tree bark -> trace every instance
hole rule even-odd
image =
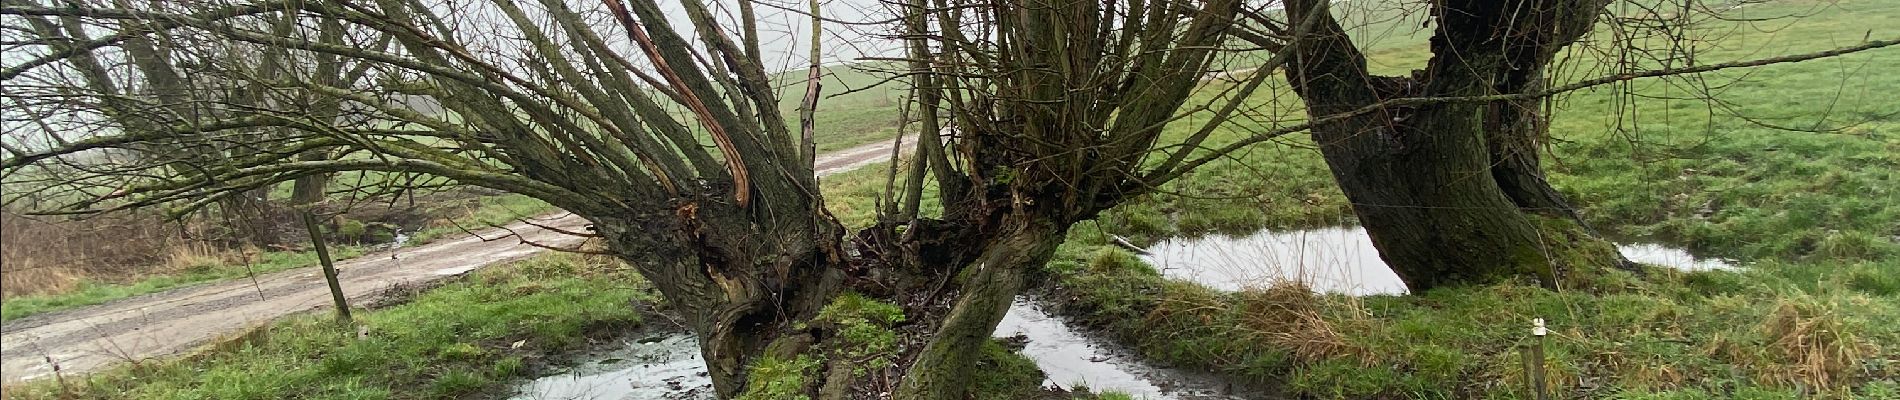
[[[329,174],[313,174],[308,176],[298,178],[292,182],[292,196],[290,201],[291,205],[303,205],[315,203],[324,199],[329,178]]]
[[[713,384],[720,398],[734,398],[745,390],[747,369],[764,355],[767,346],[776,340],[801,334],[795,327],[815,316],[820,309],[843,290],[844,257],[839,242],[843,228],[820,211],[813,201],[775,205],[773,211],[739,208],[722,194],[709,194],[690,201],[679,201],[672,209],[640,210],[618,215],[585,215],[608,241],[609,248],[636,268],[660,290],[674,310],[681,310],[687,327],[698,335]],[[757,224],[750,218],[751,213],[777,213],[781,224]],[[799,223],[795,215],[820,216]]]
[[[734,215],[755,212],[734,208],[718,194],[707,194],[673,209],[588,216],[616,254],[639,269],[683,316],[685,325],[697,334],[719,398],[736,398],[751,388],[750,369],[764,359],[793,360],[805,355],[822,363],[818,371],[872,371],[879,376],[901,376],[896,387],[881,387],[852,373],[807,373],[807,394],[821,399],[821,386],[862,395],[888,391],[900,399],[962,399],[969,385],[977,348],[987,341],[1014,298],[1026,285],[1026,277],[1052,255],[1070,222],[1058,216],[1036,214],[1008,208],[962,214],[955,220],[922,219],[903,235],[883,224],[857,232],[847,247],[843,228],[827,216],[807,226],[753,224]],[[844,337],[815,320],[826,307],[847,292],[902,307],[907,320],[897,329],[901,344],[889,354],[890,365],[862,365],[862,361],[836,355]]]
[[[894,397],[901,400],[961,400],[971,383],[979,348],[990,338],[1016,296],[1025,286],[1025,276],[1028,270],[1040,267],[1053,253],[1064,237],[1066,226],[1050,226],[1047,221],[1026,220],[1014,223],[1014,227],[987,246],[980,257],[968,267],[969,278],[965,279],[961,296],[911,366]]]
[[[309,206],[326,200],[328,184],[332,177],[330,173],[314,173],[296,178],[292,183],[291,195],[288,204],[295,207]],[[306,152],[297,156],[299,161],[322,161],[328,158],[326,153],[320,150]]]
[[[1475,128],[1479,115],[1474,106],[1447,105],[1418,110],[1406,117],[1405,125],[1394,125],[1375,115],[1315,130],[1313,135],[1334,175],[1382,257],[1415,293],[1435,287],[1464,282],[1494,282],[1528,274],[1553,283],[1554,276],[1535,225],[1513,203],[1490,173],[1482,132]]]

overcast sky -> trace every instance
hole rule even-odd
[[[807,62],[811,19],[802,12],[810,7],[805,0],[756,0],[754,8],[759,20],[760,46],[767,70],[773,72],[802,68]],[[831,22],[823,22],[822,62],[828,65],[852,62],[864,57],[888,57],[901,55],[901,43],[887,39],[895,26],[887,24],[866,25]],[[821,14],[828,19],[864,23],[883,21],[892,18],[892,12],[880,0],[820,0]],[[691,26],[685,15],[684,8],[678,0],[659,0],[673,27],[681,29]],[[738,19],[738,2],[730,0],[703,0],[716,11],[731,16],[730,23]],[[576,1],[571,3],[575,8],[600,7],[597,2]]]

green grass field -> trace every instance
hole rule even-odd
[[[901,81],[886,81],[882,74],[876,73],[874,69],[883,68],[883,64],[872,64],[824,67],[821,88],[823,92],[815,117],[814,141],[820,153],[830,152],[896,136],[900,100],[900,95],[906,88]],[[781,96],[782,110],[796,133],[798,110],[805,87],[802,83],[805,77],[801,71],[782,74],[781,79],[796,79],[799,83],[788,86]]]

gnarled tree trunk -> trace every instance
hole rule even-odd
[[[621,215],[588,215],[613,249],[647,276],[699,337],[715,389],[721,398],[738,397],[754,384],[748,370],[764,359],[792,360],[804,355],[823,362],[821,370],[865,370],[904,377],[898,387],[881,387],[852,374],[807,374],[806,391],[814,394],[821,385],[845,388],[851,393],[893,392],[902,399],[957,399],[965,395],[976,352],[989,337],[1016,294],[1024,288],[1027,273],[1049,259],[1070,222],[1020,213],[969,213],[952,220],[932,220],[904,235],[886,225],[861,230],[845,245],[843,228],[817,208],[805,210],[819,216],[810,224],[757,225],[728,216],[745,213],[711,196],[677,204],[676,208]],[[888,365],[869,365],[835,354],[845,345],[836,330],[814,321],[825,307],[847,292],[900,306],[908,318],[894,329],[914,345],[896,349]]]
[[[1534,277],[1547,286],[1557,286],[1559,275],[1567,269],[1625,265],[1614,251],[1601,251],[1607,244],[1591,235],[1559,193],[1549,186],[1538,163],[1536,145],[1547,132],[1536,100],[1442,102],[1390,107],[1314,127],[1312,134],[1334,175],[1383,258],[1415,293],[1452,284],[1495,282],[1522,276]],[[1329,13],[1326,0],[1289,1],[1288,11],[1293,21],[1318,14],[1316,26],[1294,42],[1287,76],[1315,116],[1346,114],[1399,97],[1472,97],[1535,91],[1553,54],[1588,31],[1605,2],[1597,0],[1442,1],[1434,4],[1436,31],[1430,43],[1435,55],[1425,68],[1408,77],[1375,76],[1367,72],[1365,60]]]

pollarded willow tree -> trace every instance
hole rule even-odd
[[[9,146],[1,165],[10,177],[58,163],[63,181],[87,194],[68,207],[82,211],[178,204],[188,210],[211,199],[323,174],[361,171],[430,175],[536,197],[589,219],[613,254],[637,267],[698,336],[718,394],[729,399],[761,386],[747,380],[751,367],[770,361],[802,368],[795,390],[825,399],[888,392],[905,399],[963,399],[978,352],[1033,269],[1048,259],[1071,225],[1222,155],[1192,152],[1211,126],[1186,145],[1160,143],[1161,127],[1174,120],[1243,11],[1240,1],[1047,2],[1035,0],[913,1],[896,5],[908,46],[922,135],[908,182],[873,227],[850,233],[829,215],[813,174],[813,123],[808,112],[795,130],[780,111],[776,80],[765,68],[751,1],[738,2],[736,22],[699,0],[682,0],[684,26],[676,25],[655,0],[606,0],[599,3],[377,0],[373,1],[267,1],[170,6],[4,3],[0,16],[73,20],[96,34],[5,61],[6,101],[29,106],[57,97],[154,99],[167,93],[78,91],[43,77],[69,73],[72,60],[159,37],[195,35],[251,46],[259,53],[351,60],[367,67],[361,81],[312,79],[296,74],[227,73],[247,87],[312,94],[362,118],[338,119],[290,102],[203,102],[214,113],[163,114],[163,124],[133,128],[110,120],[82,133],[49,129],[49,147]],[[905,318],[888,327],[898,338],[876,365],[836,354],[867,348],[822,319],[826,306],[849,293],[900,306]],[[139,153],[169,141],[217,142],[252,154],[168,169],[159,157],[87,157],[101,149]],[[391,37],[389,48],[348,43],[320,34],[333,27],[353,37]],[[248,57],[198,59],[220,71],[247,71]],[[943,203],[940,216],[919,212],[926,196]],[[1213,108],[1230,110],[1247,96],[1235,94]],[[280,128],[284,135],[246,134],[259,127]],[[132,80],[151,80],[150,71],[128,70]],[[808,91],[804,106],[810,111],[819,97]],[[297,157],[321,149],[328,158]]]
[[[1594,270],[1634,267],[1590,227],[1547,180],[1540,159],[1541,145],[1549,140],[1547,99],[1560,93],[1632,80],[1817,59],[1892,46],[1900,40],[1873,40],[1829,51],[1714,64],[1695,64],[1690,40],[1681,36],[1696,15],[1711,16],[1748,4],[1705,4],[1696,0],[1631,2],[1629,21],[1602,21],[1614,13],[1609,0],[1444,0],[1396,3],[1395,7],[1424,13],[1431,58],[1404,76],[1373,74],[1361,49],[1366,38],[1353,38],[1331,0],[1286,0],[1283,14],[1244,16],[1267,34],[1238,36],[1275,54],[1272,62],[1304,104],[1310,121],[1240,141],[1240,146],[1282,134],[1307,130],[1383,259],[1415,293],[1441,286],[1490,283],[1526,277],[1557,288],[1571,276],[1590,276]],[[1597,31],[1659,30],[1655,40],[1678,41],[1660,55],[1641,54],[1632,40],[1609,33],[1602,41],[1623,59],[1610,75],[1567,82],[1549,72],[1564,50]]]
[[[1545,179],[1536,145],[1543,136],[1541,97],[1490,102],[1456,102],[1390,107],[1314,128],[1311,134],[1381,255],[1414,292],[1448,284],[1492,282],[1519,276],[1534,276],[1547,285],[1554,285],[1561,268],[1605,268],[1629,264],[1602,240],[1586,233],[1571,207]],[[1314,115],[1342,114],[1385,103],[1387,99],[1415,97],[1466,97],[1535,91],[1544,80],[1544,69],[1559,51],[1590,32],[1608,0],[1437,1],[1430,4],[1432,60],[1409,76],[1377,76],[1368,72],[1365,58],[1334,16],[1327,0],[1287,1],[1286,18],[1315,17],[1318,21],[1288,48],[1287,79]],[[1545,232],[1546,227],[1568,225],[1579,233]],[[1557,224],[1539,224],[1539,217],[1563,221]],[[1584,265],[1559,265],[1579,260]]]

